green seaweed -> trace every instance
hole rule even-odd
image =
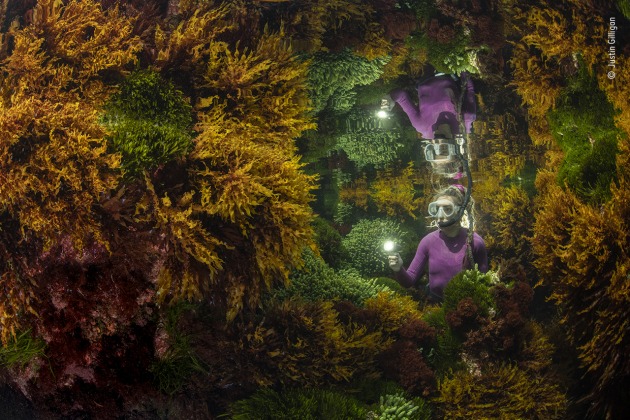
[[[265,420],[306,420],[333,419],[362,420],[366,418],[366,410],[359,401],[351,397],[335,391],[318,389],[287,389],[280,391],[276,391],[270,388],[261,388],[250,397],[236,402],[230,408],[230,413],[225,415],[234,420],[248,420],[252,419]]]
[[[566,155],[558,173],[558,182],[562,185],[566,184],[580,199],[591,204],[601,204],[610,198],[610,183],[616,180],[616,157],[618,153],[617,140],[624,133],[616,127],[614,120],[616,112],[604,93],[600,90],[596,79],[582,66],[579,73],[569,81],[569,85],[564,90],[556,108],[548,114],[550,131]]]
[[[460,32],[455,34],[454,38],[448,42],[438,42],[426,34],[417,35],[410,39],[410,45],[418,46],[426,50],[429,63],[434,67],[437,72],[441,72],[453,74],[460,74],[465,71],[473,74],[480,73],[475,63],[476,53],[484,48],[473,49],[469,47],[470,41],[469,37]]]
[[[41,339],[33,336],[30,329],[29,329],[9,339],[6,345],[0,345],[0,366],[12,367],[17,366],[23,368],[34,359],[45,355],[46,343]]]
[[[399,282],[392,278],[388,277],[379,277],[375,279],[375,283],[383,286],[401,295],[413,295],[410,289],[403,287]]]
[[[294,296],[298,296],[312,302],[323,300],[347,300],[360,307],[364,304],[365,300],[375,296],[380,292],[390,290],[387,286],[380,284],[374,279],[364,279],[358,271],[352,268],[347,268],[336,271],[332,268],[320,257],[316,255],[306,247],[303,253],[304,266],[298,270],[294,270],[290,276],[291,283],[289,287],[275,290],[272,295],[281,300]]]
[[[380,402],[375,412],[379,420],[429,420],[432,418],[430,405],[424,400],[420,398],[408,399],[402,394],[389,394],[380,397]]]
[[[203,373],[206,371],[199,359],[195,354],[191,344],[191,336],[183,331],[179,326],[179,322],[184,313],[195,309],[196,305],[186,302],[178,302],[167,307],[164,318],[164,328],[168,337],[168,347],[163,355],[152,364],[149,371],[152,373],[160,391],[172,395],[182,390],[190,380],[192,374],[196,372]]]
[[[192,128],[193,120],[192,107],[185,100],[182,92],[178,91],[173,84],[163,78],[157,73],[147,70],[143,70],[134,73],[123,82],[120,89],[105,106],[106,113],[103,117],[103,123],[112,131],[109,140],[111,149],[122,154],[121,166],[131,176],[137,176],[144,170],[148,170],[188,153],[192,148]]]
[[[630,1],[628,0],[616,0],[615,2],[617,7],[622,14],[623,14],[626,19],[630,20]]]
[[[353,90],[355,86],[368,85],[378,79],[382,73],[383,67],[390,59],[384,57],[371,60],[358,56],[347,50],[337,53],[317,53],[312,56],[308,75],[309,93],[312,103],[314,113],[319,113],[326,109],[336,112],[348,111],[355,105],[357,93]]]
[[[344,262],[347,266],[357,269],[361,275],[368,277],[387,275],[392,273],[387,264],[387,256],[383,253],[382,248],[385,241],[391,240],[398,244],[405,243],[408,233],[403,229],[399,223],[388,219],[381,218],[371,220],[367,219],[363,219],[356,223],[350,232],[343,238],[342,243],[348,255],[348,260]]]
[[[314,228],[316,242],[320,251],[320,253],[325,262],[334,268],[338,267],[343,257],[344,250],[342,244],[342,238],[338,231],[333,228],[328,221],[320,217],[316,217],[312,224]]]
[[[445,313],[455,311],[460,301],[465,298],[471,298],[482,315],[488,315],[490,310],[494,305],[494,300],[490,292],[490,288],[494,280],[491,273],[482,273],[476,269],[462,271],[451,280],[444,289],[444,295],[443,306]]]
[[[460,352],[462,348],[462,341],[451,329],[448,325],[446,319],[446,313],[443,307],[424,313],[423,320],[437,330],[436,347],[428,351],[427,359],[435,371],[437,377],[443,377],[450,372],[458,370],[465,366],[460,356]]]
[[[360,108],[353,108],[346,117],[342,134],[337,137],[336,144],[337,149],[345,152],[349,159],[355,163],[360,170],[369,165],[381,168],[394,161],[398,156],[398,152],[403,146],[402,141],[403,133],[399,125],[393,123],[386,119],[378,118],[374,112]]]

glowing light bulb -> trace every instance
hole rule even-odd
[[[377,117],[378,117],[383,119],[388,117],[389,115],[387,111],[383,110],[380,110],[376,113]]]
[[[392,252],[395,248],[395,244],[393,241],[389,240],[385,242],[383,246],[384,251],[388,252]]]

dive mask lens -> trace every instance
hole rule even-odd
[[[435,155],[434,145],[432,144],[427,144],[424,149],[425,157],[426,160],[430,162],[434,161],[436,153]]]
[[[450,151],[449,144],[445,143],[439,143],[441,144],[437,144],[434,146],[436,150],[435,151],[436,155],[443,156],[448,156],[450,155]]]
[[[442,204],[435,202],[431,202],[428,207],[428,211],[431,216],[436,217],[442,217],[447,218],[452,216],[460,207],[452,204]]]

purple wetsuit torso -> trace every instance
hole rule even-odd
[[[430,79],[417,87],[419,102],[419,106],[415,105],[406,91],[400,89],[389,93],[393,100],[400,105],[409,118],[415,129],[426,139],[432,139],[435,131],[442,124],[448,124],[453,134],[460,133],[459,125],[455,103],[460,100],[460,82],[456,82],[449,76],[440,76]],[[466,132],[470,132],[472,123],[476,116],[476,107],[474,95],[474,88],[470,77],[465,74],[461,74],[466,84],[461,109]]]
[[[439,230],[427,234],[419,243],[415,257],[407,269],[402,268],[396,275],[399,282],[406,287],[413,286],[428,267],[429,287],[432,294],[442,296],[444,288],[452,278],[464,269],[463,265],[467,246],[467,229],[462,228],[456,237],[450,238]],[[485,273],[488,269],[487,255],[484,240],[474,232],[473,237],[473,258],[480,271]]]

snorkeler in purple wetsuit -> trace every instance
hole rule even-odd
[[[457,116],[458,110],[457,104],[461,101],[461,114],[466,132],[470,133],[472,124],[476,117],[476,108],[473,83],[469,75],[463,72],[459,81],[454,80],[451,76],[447,75],[436,76],[417,86],[419,105],[415,104],[410,97],[409,93],[401,89],[390,92],[391,99],[400,105],[414,127],[425,139],[434,139],[439,134],[451,139],[461,131]],[[465,85],[463,97],[461,93],[462,85]]]
[[[428,270],[428,295],[431,300],[437,301],[442,298],[444,288],[453,277],[463,270],[474,266],[467,256],[467,247],[472,245],[472,254],[474,262],[480,271],[485,273],[488,269],[487,253],[483,239],[474,232],[470,238],[470,232],[457,222],[426,235],[420,242],[415,256],[407,269],[403,268],[403,263],[399,254],[389,256],[389,265],[396,273],[396,278],[404,287],[413,287],[424,272]],[[429,213],[434,217],[437,224],[450,221],[457,215],[459,208],[464,203],[465,189],[460,185],[451,185],[436,195],[434,200],[429,206]]]

